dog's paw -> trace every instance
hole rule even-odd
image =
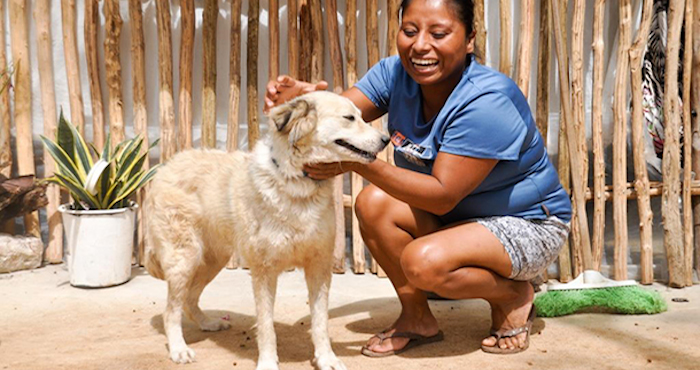
[[[313,366],[318,370],[347,370],[345,366],[341,360],[337,358],[334,354],[329,354],[327,355],[323,355],[316,358],[312,361]]]
[[[256,370],[279,370],[279,367],[277,361],[259,361],[257,365]]]
[[[231,327],[230,323],[224,320],[216,318],[209,318],[200,324],[200,329],[203,331],[207,331],[211,332],[229,329]]]
[[[175,348],[171,349],[170,353],[170,357],[172,361],[176,363],[181,364],[191,363],[195,361],[195,352],[187,346],[182,347],[184,348]]]

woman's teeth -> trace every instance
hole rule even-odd
[[[433,59],[418,59],[412,58],[411,61],[414,64],[420,67],[427,67],[431,66],[439,64],[438,63],[438,61]]]

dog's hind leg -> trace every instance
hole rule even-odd
[[[190,319],[196,323],[202,331],[218,331],[228,329],[230,328],[230,323],[222,319],[214,317],[210,317],[203,313],[199,306],[199,301],[202,291],[206,286],[218,273],[220,269],[215,269],[198,275],[195,279],[199,279],[190,287],[185,306],[185,311]]]
[[[257,320],[257,340],[259,355],[258,357],[257,370],[278,370],[278,362],[276,336],[274,325],[273,311],[277,285],[278,271],[266,271],[261,268],[255,268],[251,267],[252,280],[256,306]]]
[[[182,279],[174,280],[172,279],[168,281],[168,302],[163,316],[164,326],[167,338],[170,355],[171,360],[177,363],[189,363],[194,361],[195,357],[194,351],[187,346],[183,337],[182,324],[182,319],[183,307],[188,293],[187,289],[188,285],[186,280]]]
[[[304,269],[309,295],[309,300],[312,324],[311,331],[312,339],[314,346],[314,358],[312,362],[317,369],[322,370],[346,370],[345,365],[336,356],[332,350],[328,333],[328,297],[331,279],[330,263],[326,263],[309,263]]]

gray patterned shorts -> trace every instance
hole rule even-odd
[[[472,220],[486,227],[501,241],[512,262],[512,271],[509,278],[515,280],[528,281],[539,275],[557,258],[558,254],[569,234],[569,224],[555,217],[550,217],[543,220],[528,220],[523,218],[508,216],[496,216],[476,219]]]

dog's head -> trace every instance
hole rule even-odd
[[[306,163],[317,162],[327,162],[350,161],[367,163],[373,161],[378,153],[388,144],[389,140],[388,136],[364,122],[359,109],[348,99],[334,93],[322,91],[318,91],[303,95],[273,109],[269,115],[270,121],[277,128],[272,137],[286,141],[296,156],[303,156]]]

